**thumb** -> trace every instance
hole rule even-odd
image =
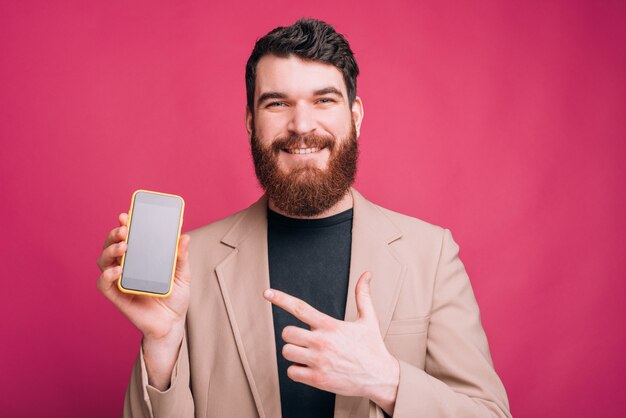
[[[377,316],[371,299],[370,286],[372,273],[368,271],[363,273],[358,280],[356,287],[356,305],[359,319],[367,321],[373,321],[377,322]]]
[[[190,236],[186,234],[181,235],[178,246],[178,252],[176,264],[175,276],[182,281],[189,284],[191,280],[191,277],[188,259],[188,245],[190,240]]]

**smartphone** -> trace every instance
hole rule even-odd
[[[126,293],[165,297],[170,294],[175,270],[178,246],[183,219],[184,201],[180,196],[144,190],[138,190],[133,193],[129,213],[128,231],[126,239],[127,249],[121,260],[122,274],[118,282],[118,287],[121,291]]]

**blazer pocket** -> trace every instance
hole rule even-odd
[[[423,333],[427,332],[430,316],[415,318],[405,319],[399,319],[391,321],[387,332],[387,336],[419,333]]]
[[[427,341],[427,333],[430,316],[416,318],[392,320],[389,327],[386,335],[384,341],[390,353],[399,360],[402,360],[419,368],[424,369],[425,364]]]

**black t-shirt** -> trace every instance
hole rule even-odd
[[[353,210],[351,209],[332,216],[320,219],[294,219],[279,214],[268,209],[268,248],[270,283],[272,288],[280,290],[305,301],[318,310],[337,319],[344,320],[349,277]],[[283,329],[289,324],[309,329],[309,327],[282,309],[273,305],[273,318],[277,351],[277,357],[281,404],[283,418],[316,418],[333,417],[335,395],[291,380],[286,372],[291,363],[282,356],[283,341],[281,335]]]

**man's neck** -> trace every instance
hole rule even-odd
[[[348,190],[344,197],[332,207],[325,211],[319,214],[312,216],[297,216],[283,211],[277,208],[272,199],[269,199],[268,204],[269,208],[273,211],[285,216],[298,219],[318,219],[328,217],[340,213],[349,209],[353,207],[353,197],[351,191],[352,190]]]

